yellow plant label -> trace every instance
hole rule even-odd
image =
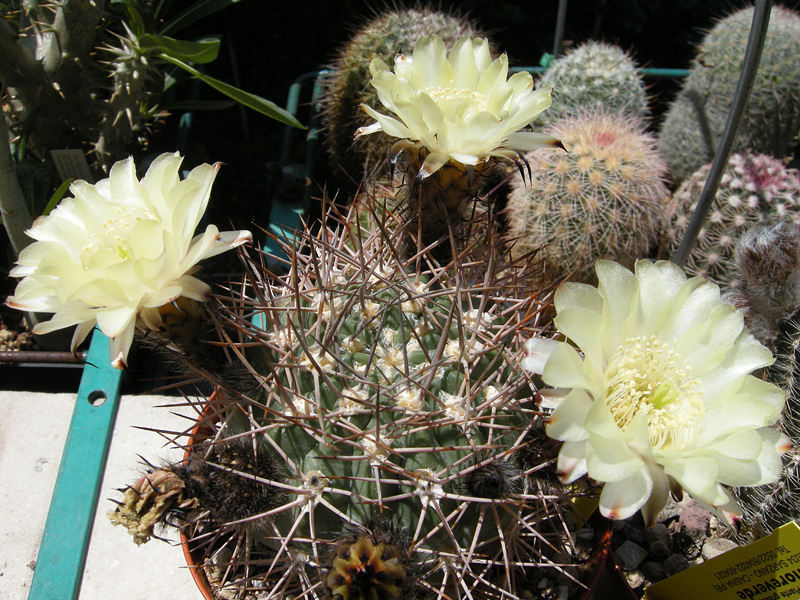
[[[645,600],[779,600],[800,598],[800,528],[794,521],[778,528],[769,536],[743,547],[733,549],[707,561],[650,586],[645,593]]]
[[[595,496],[578,496],[571,499],[573,511],[579,520],[581,525],[584,525],[599,506],[599,497]]]

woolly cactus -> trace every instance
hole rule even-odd
[[[772,485],[739,490],[739,496],[744,510],[744,535],[758,537],[770,533],[774,528],[793,520],[800,519],[800,411],[800,326],[798,320],[800,308],[800,229],[795,225],[783,223],[775,225],[757,225],[743,234],[736,247],[737,287],[727,294],[726,300],[743,310],[748,329],[777,355],[776,362],[766,369],[764,376],[784,390],[788,396],[779,426],[791,443],[791,448],[783,455],[784,471],[780,480]]]
[[[360,27],[343,47],[331,67],[325,83],[325,91],[321,100],[323,128],[329,156],[334,167],[341,166],[346,174],[357,182],[374,171],[380,165],[384,164],[390,142],[388,137],[382,134],[352,140],[357,128],[370,124],[371,120],[359,107],[362,102],[376,109],[380,106],[376,91],[370,83],[369,62],[377,56],[390,65],[398,52],[410,53],[417,41],[430,34],[439,35],[448,47],[462,37],[476,37],[480,35],[474,23],[462,16],[447,14],[422,6],[408,9],[393,10],[383,13]]]
[[[796,171],[786,169],[782,162],[770,156],[745,153],[732,155],[722,177],[710,215],[700,231],[696,247],[691,254],[686,266],[687,273],[702,276],[713,281],[726,289],[736,285],[736,273],[734,265],[734,250],[737,239],[748,229],[757,224],[787,222],[800,224],[800,214],[797,209],[800,198],[800,179]],[[669,204],[665,245],[669,256],[673,255],[678,248],[696,207],[696,204],[709,173],[711,164],[700,169],[679,187]]]
[[[750,7],[736,12],[719,22],[702,41],[688,77],[664,119],[659,136],[659,149],[667,162],[674,182],[681,182],[706,163],[712,161],[724,127],[737,84],[754,10]],[[796,57],[800,54],[800,16],[795,12],[777,5],[772,8],[767,35],[755,81],[733,151],[748,151],[782,157],[789,153],[800,125],[800,75],[797,71]]]
[[[550,122],[561,117],[574,115],[582,110],[601,109],[639,119],[646,119],[649,113],[644,82],[631,56],[619,47],[606,43],[589,41],[571,50],[564,56],[557,59],[538,82],[537,87],[551,86],[555,91],[554,102],[550,109],[542,114],[541,122]]]
[[[534,331],[528,324],[540,308],[523,289],[524,267],[508,264],[495,255],[488,264],[469,259],[443,268],[425,251],[408,264],[386,243],[387,229],[372,212],[356,216],[356,208],[337,224],[330,215],[321,234],[301,233],[291,256],[289,273],[277,280],[256,263],[251,263],[245,287],[221,308],[227,330],[241,333],[227,345],[241,360],[250,385],[239,383],[207,403],[218,423],[210,421],[208,444],[196,444],[188,466],[167,468],[150,475],[174,501],[176,510],[160,512],[189,519],[188,532],[208,571],[218,573],[220,590],[266,592],[267,597],[398,598],[426,597],[519,598],[543,574],[539,567],[562,562],[563,506],[552,488],[552,457],[537,452],[543,433],[529,378],[519,367],[523,340]],[[191,493],[188,488],[220,470],[261,485],[260,491],[239,495],[228,493]],[[149,533],[140,501],[144,484],[127,491],[124,506],[114,516],[141,539]]]
[[[656,244],[668,192],[662,178],[667,168],[656,152],[654,138],[644,132],[642,125],[624,116],[594,111],[556,120],[546,131],[562,141],[568,152],[536,151],[525,155],[531,166],[531,182],[518,177],[513,180],[508,205],[509,238],[514,245],[512,251],[517,256],[539,249],[547,264],[548,277],[561,278],[573,273],[576,279],[589,281],[594,277],[592,268],[597,259],[608,258],[631,266],[636,258],[647,256],[652,245]]]

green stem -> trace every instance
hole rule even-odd
[[[16,258],[21,250],[31,243],[32,239],[26,235],[25,231],[31,227],[33,220],[28,210],[23,193],[20,187],[16,174],[15,164],[12,157],[5,120],[0,117],[0,213]]]

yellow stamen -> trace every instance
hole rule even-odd
[[[606,371],[605,400],[617,425],[624,431],[638,415],[646,415],[650,446],[658,449],[688,445],[692,440],[705,412],[698,381],[690,378],[690,367],[669,345],[659,342],[655,336],[648,338],[642,336],[627,339],[610,361]]]

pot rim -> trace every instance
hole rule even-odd
[[[183,529],[179,529],[179,536],[183,554],[191,575],[201,594],[205,600],[216,600],[216,596],[195,551],[190,547],[190,539]],[[209,427],[209,421],[214,422],[218,417],[218,413],[215,413],[213,403],[215,399],[220,400],[224,393],[219,387],[208,397],[208,402],[198,416],[196,423],[190,433],[183,459],[184,464],[188,459],[191,449],[195,444],[195,440],[200,436],[202,430]]]

